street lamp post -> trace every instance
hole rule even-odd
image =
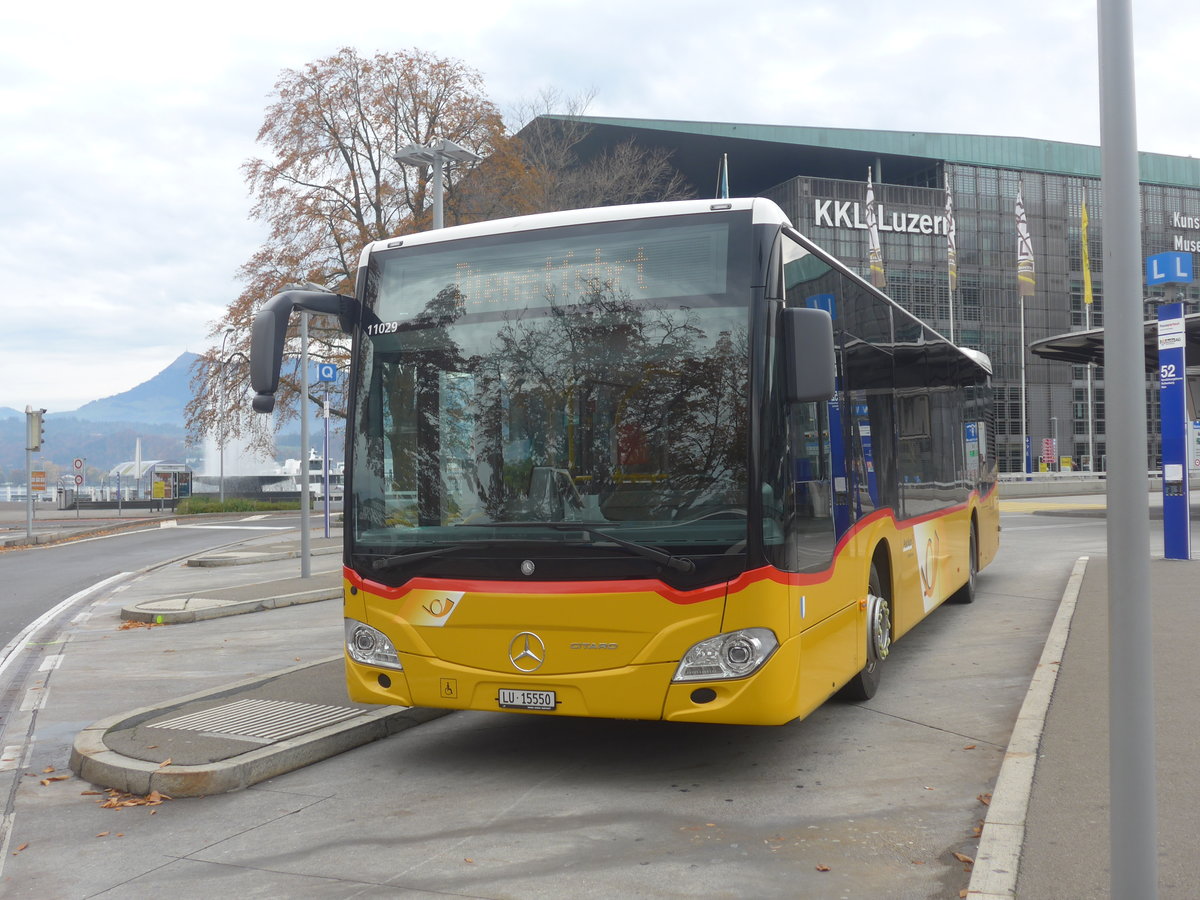
[[[393,157],[399,163],[409,165],[430,167],[433,185],[433,229],[443,228],[443,171],[447,162],[453,160],[461,163],[481,160],[479,155],[446,138],[434,139],[429,146],[411,144],[398,151]]]
[[[219,426],[218,431],[219,463],[219,500],[223,506],[225,499],[224,458],[226,401],[225,392],[226,366],[225,347],[227,338],[235,329],[229,328],[224,331],[220,353],[220,358],[218,402],[219,402],[218,415]]]

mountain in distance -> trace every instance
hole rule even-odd
[[[46,413],[45,442],[33,461],[69,470],[73,458],[85,458],[87,467],[105,472],[118,463],[133,460],[137,441],[141,441],[144,460],[161,459],[188,462],[201,469],[208,464],[201,458],[203,450],[186,443],[184,408],[192,397],[190,383],[192,365],[200,356],[186,351],[157,375],[127,391],[85,404],[74,411]],[[26,430],[24,411],[0,407],[0,482],[24,483]],[[277,435],[276,459],[300,457],[299,434]],[[319,453],[323,437],[319,425],[310,432],[311,446]],[[334,461],[342,459],[342,438],[340,434],[334,440],[330,455]]]
[[[193,365],[200,355],[190,352],[184,352],[166,368],[147,381],[119,394],[89,402],[72,412],[50,413],[46,417],[69,417],[91,422],[113,422],[167,425],[181,429],[185,426],[184,407],[191,397],[190,381]]]
[[[125,392],[87,403],[74,411],[52,411],[45,415],[43,448],[35,453],[34,462],[40,466],[69,470],[73,458],[85,458],[89,480],[119,463],[133,459],[138,441],[142,443],[143,459],[169,459],[182,462],[195,453],[186,443],[184,409],[191,396],[190,383],[191,367],[198,355],[186,351],[157,375]],[[0,408],[0,481],[24,482],[26,431],[24,412]]]

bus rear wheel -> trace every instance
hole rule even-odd
[[[892,641],[892,616],[890,602],[885,593],[877,567],[873,562],[870,569],[867,599],[867,664],[841,690],[838,695],[839,699],[854,702],[869,700],[875,695],[880,682],[882,664],[889,654]]]

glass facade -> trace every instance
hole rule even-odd
[[[1021,348],[1041,338],[1104,325],[1102,197],[1098,178],[947,162],[905,177],[906,184],[892,184],[876,172],[874,187],[888,295],[955,343],[987,353],[994,369],[996,439],[1001,472],[1021,472],[1021,435],[1028,435],[1034,471],[1039,468],[1046,443],[1056,441],[1056,458],[1070,457],[1075,468],[1105,469],[1106,433],[1103,369],[1042,359],[1025,352],[1023,378]],[[802,232],[867,278],[866,166],[860,181],[798,176],[760,193],[780,205]],[[1200,252],[1200,187],[1143,184],[1142,256],[1165,251]],[[1022,300],[1018,295],[1015,203],[1021,190],[1036,262],[1036,294]],[[1144,290],[1145,316],[1155,318],[1155,303],[1184,299],[1187,312],[1200,311],[1200,286],[1169,285]],[[957,286],[951,296],[947,260],[946,175],[952,187],[957,254]],[[1149,465],[1158,466],[1157,385],[1148,382]],[[1081,212],[1085,199],[1088,213],[1088,245],[1093,303],[1085,303]],[[1026,415],[1022,418],[1022,380]]]

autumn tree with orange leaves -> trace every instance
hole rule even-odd
[[[268,239],[238,271],[245,288],[208,332],[225,346],[203,355],[194,368],[191,399],[185,410],[190,441],[210,433],[220,442],[237,439],[271,454],[275,429],[299,417],[298,320],[293,322],[277,397],[275,421],[250,411],[248,355],[251,323],[260,304],[288,286],[310,284],[352,296],[360,251],[372,241],[429,228],[432,218],[430,169],[397,164],[392,155],[408,144],[427,145],[437,138],[448,138],[483,157],[480,163],[445,168],[444,218],[447,225],[547,210],[688,196],[688,190],[663,153],[643,151],[629,143],[581,166],[574,152],[587,130],[575,123],[529,129],[521,138],[507,131],[497,106],[485,95],[481,75],[463,62],[416,50],[362,56],[348,47],[329,57],[282,73],[256,139],[266,152],[242,165],[254,203],[250,215],[269,226]],[[348,362],[348,341],[333,322],[312,315],[309,329],[311,362]],[[336,386],[331,395],[332,414],[341,417],[346,401]],[[317,391],[305,380],[302,388],[313,402],[325,399],[325,384]]]

